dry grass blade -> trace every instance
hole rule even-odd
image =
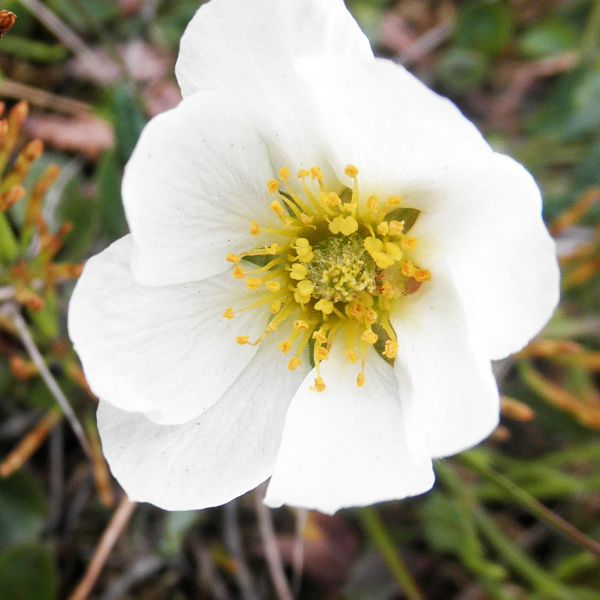
[[[270,510],[263,502],[265,487],[261,486],[256,490],[255,497],[255,504],[260,534],[270,575],[278,600],[293,600],[293,596],[289,587],[286,577],[273,526]]]
[[[49,390],[63,411],[81,445],[87,457],[92,461],[92,453],[89,444],[82,427],[68,401],[46,364],[29,331],[28,327],[17,308],[13,305],[6,306],[7,315],[14,325],[21,340],[31,359],[38,369],[41,376]]]
[[[69,596],[69,600],[86,600],[93,588],[117,540],[123,532],[131,517],[136,506],[136,503],[132,502],[124,495],[120,503],[103,534],[101,539],[95,551],[84,577],[73,593]]]

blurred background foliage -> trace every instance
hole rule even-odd
[[[186,513],[165,513],[148,505],[134,506],[125,500],[102,459],[94,418],[95,404],[66,335],[65,318],[70,289],[84,259],[127,232],[119,193],[122,170],[147,119],[179,102],[173,70],[180,35],[199,4],[193,0],[0,0],[0,7],[18,15],[11,30],[5,13],[0,18],[7,31],[0,41],[0,96],[7,106],[0,130],[0,382],[0,596],[1,600],[215,598],[288,598],[291,590],[302,598],[513,600],[525,599],[600,600],[600,515],[600,276],[600,2],[596,0],[349,0],[349,6],[379,54],[405,65],[430,86],[453,99],[480,127],[494,147],[521,160],[536,177],[545,195],[545,216],[558,243],[563,273],[563,302],[548,327],[521,353],[494,366],[504,396],[502,424],[484,445],[458,457],[437,462],[437,487],[424,497],[326,516],[290,510],[264,511],[252,493],[222,508]]]

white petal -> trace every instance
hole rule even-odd
[[[270,506],[277,507],[284,503],[332,513],[343,507],[362,505],[420,494],[428,490],[433,483],[431,461],[427,459],[415,461],[405,445],[405,430],[397,386],[392,368],[373,351],[368,355],[365,388],[356,388],[357,366],[350,363],[343,354],[343,344],[334,344],[330,358],[321,365],[322,375],[328,386],[322,394],[311,390],[315,376],[314,372],[308,375],[297,392],[288,411],[280,450],[265,501]]]
[[[213,0],[200,8],[182,37],[176,72],[184,96],[200,90],[217,90],[239,100],[268,142],[275,163],[296,169],[301,167],[324,166],[320,144],[316,143],[318,129],[305,100],[302,83],[294,69],[295,58],[307,54],[330,56],[346,55],[354,58],[373,58],[368,41],[346,9],[342,0]]]
[[[305,374],[301,369],[293,373],[287,371],[285,362],[274,344],[262,344],[254,358],[219,402],[191,421],[178,425],[159,425],[139,414],[124,412],[101,400],[98,413],[98,424],[104,453],[113,473],[132,500],[149,502],[166,510],[183,510],[200,509],[225,503],[255,487],[271,474],[280,440],[286,412],[292,397]]]
[[[550,318],[558,302],[560,274],[556,257],[555,245],[542,220],[542,203],[539,189],[530,174],[518,163],[506,156],[494,154],[494,173],[475,188],[471,195],[465,198],[460,210],[420,216],[412,233],[418,238],[426,240],[436,253],[443,256],[451,270],[472,331],[478,335],[488,356],[496,360],[523,348]]]
[[[359,167],[362,196],[373,194],[401,195],[406,200],[406,205],[424,210],[435,208],[441,203],[458,202],[466,189],[470,189],[474,176],[491,171],[491,149],[471,122],[448,100],[437,95],[400,66],[385,60],[371,62],[307,57],[298,60],[298,67],[310,89],[320,116],[325,138],[329,144],[330,159],[336,173],[342,174],[346,165],[353,164]]]
[[[416,293],[406,298],[392,317],[392,323],[398,338],[399,351],[394,365],[407,424],[407,439],[410,447],[418,456],[440,457],[457,453],[476,444],[489,435],[497,425],[499,414],[499,398],[489,359],[484,349],[477,346],[467,323],[467,318],[453,286],[446,278],[443,267],[433,271],[433,278]]]
[[[131,238],[127,236],[116,242],[105,251],[89,260],[73,294],[69,312],[69,333],[82,362],[89,384],[96,395],[124,410],[143,412],[155,422],[182,423],[201,413],[219,399],[254,356],[254,348],[236,345],[237,334],[256,338],[266,325],[267,316],[252,310],[230,322],[221,316],[244,288],[227,273],[200,282],[159,288],[142,286],[135,281],[130,270]]]
[[[195,281],[223,272],[230,266],[226,261],[227,254],[250,249],[262,241],[250,237],[249,231],[252,220],[264,225],[279,223],[270,210],[266,184],[273,175],[264,145],[247,119],[239,114],[225,98],[217,94],[197,94],[186,99],[177,107],[154,118],[146,127],[126,168],[123,183],[123,198],[129,224],[135,243],[133,269],[137,280],[148,285],[162,285]]]

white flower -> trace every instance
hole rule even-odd
[[[183,37],[176,71],[185,98],[179,106],[149,122],[126,169],[122,193],[131,233],[88,262],[71,302],[69,329],[92,389],[101,398],[98,421],[105,454],[114,473],[131,498],[169,509],[192,509],[222,504],[271,477],[266,502],[274,507],[284,503],[327,511],[423,493],[433,485],[431,459],[462,451],[486,437],[498,423],[498,393],[489,362],[521,349],[549,318],[558,300],[558,274],[554,245],[542,223],[540,192],[530,175],[516,161],[492,151],[473,125],[448,101],[434,94],[401,67],[373,57],[367,41],[340,0],[213,0],[199,9]]]

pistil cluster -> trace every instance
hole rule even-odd
[[[227,308],[223,317],[232,319],[241,312],[267,306],[272,315],[262,335],[254,341],[243,335],[236,339],[239,344],[257,345],[276,332],[287,330],[278,348],[289,357],[288,368],[293,371],[299,367],[308,347],[316,373],[314,389],[321,392],[327,388],[320,371],[320,364],[327,359],[334,342],[343,344],[347,360],[360,365],[356,380],[357,387],[365,385],[365,366],[368,349],[372,347],[390,363],[396,358],[398,347],[396,335],[390,321],[390,313],[394,305],[431,278],[430,272],[416,264],[411,255],[417,246],[417,240],[409,236],[409,231],[419,214],[416,210],[404,207],[399,196],[361,198],[358,168],[349,164],[344,172],[353,182],[352,188],[328,189],[321,169],[301,170],[294,179],[287,168],[280,169],[279,178],[267,182],[267,188],[273,199],[269,207],[280,220],[280,228],[264,227],[257,221],[250,223],[249,232],[253,236],[273,235],[272,245],[258,247],[238,255],[229,254],[227,260],[235,265],[233,276],[243,282],[252,293],[250,302],[244,306]]]

